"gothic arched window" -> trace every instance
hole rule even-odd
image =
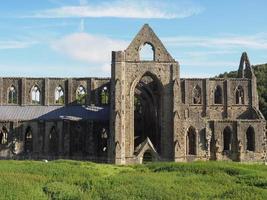
[[[108,86],[104,86],[101,91],[100,97],[100,101],[101,105],[107,105],[109,102],[109,91],[107,87]]]
[[[31,153],[33,150],[33,137],[32,130],[30,126],[28,126],[25,133],[24,149],[25,153]]]
[[[61,86],[57,86],[55,90],[55,103],[58,104],[64,104],[64,99],[65,99],[64,95],[64,91],[62,87]]]
[[[144,43],[144,45],[140,47],[139,54],[140,60],[149,61],[153,61],[155,60],[155,56],[154,47],[149,43]]]
[[[4,125],[0,131],[0,140],[1,144],[8,144],[8,131],[6,127]]]
[[[55,126],[53,126],[50,131],[49,136],[49,152],[52,153],[56,155],[58,153],[59,139],[58,133]]]
[[[76,100],[78,104],[85,104],[86,102],[86,92],[85,88],[81,85],[77,88],[76,93]]]
[[[187,135],[187,154],[190,155],[196,155],[196,132],[194,127],[190,127],[188,130]]]
[[[214,104],[222,104],[222,97],[223,99],[222,92],[222,88],[220,86],[216,86],[214,93]]]
[[[40,104],[41,102],[41,92],[38,86],[36,85],[34,86],[33,87],[31,91],[31,98],[32,104]]]
[[[236,89],[235,93],[236,99],[236,104],[244,104],[244,91],[242,87],[243,86],[238,86]]]
[[[224,149],[222,150],[226,151],[231,150],[232,136],[232,132],[230,128],[228,127],[226,127],[223,132],[223,143]]]
[[[17,98],[17,91],[15,87],[16,86],[11,85],[13,86],[9,87],[8,92],[8,103],[11,104],[17,104],[18,103]]]
[[[193,95],[193,104],[201,104],[202,103],[201,99],[202,101],[201,91],[201,89],[198,84],[195,88],[194,86],[192,97]]]
[[[251,151],[255,151],[255,135],[254,128],[250,126],[247,130],[246,133],[246,150]]]

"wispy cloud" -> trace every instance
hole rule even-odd
[[[163,41],[167,43],[169,46],[194,47],[208,47],[220,49],[238,48],[240,47],[256,49],[267,49],[267,34],[254,34],[256,35],[246,36],[233,36],[211,37],[197,37],[181,36],[164,38]]]
[[[117,50],[121,50],[127,48],[128,42],[122,40],[118,40],[103,36],[99,36],[93,35],[86,33],[75,33],[66,36],[62,38],[51,43],[51,47],[58,52],[68,56],[76,60],[85,62],[90,63],[96,63],[105,66],[111,62],[111,51]]]
[[[27,17],[42,18],[69,18],[84,17],[82,18],[91,17],[95,18],[100,17],[105,17],[128,18],[142,18],[151,19],[156,18],[161,19],[165,19],[184,18],[201,13],[204,9],[203,7],[197,4],[190,1],[185,1],[181,0],[175,1],[168,0],[164,1],[156,0],[124,0],[106,1],[102,1],[99,3],[93,3],[81,0],[79,5],[65,6],[61,6],[57,8],[43,10],[35,12]]]
[[[34,44],[36,44],[36,42],[20,41],[0,41],[0,50],[13,49],[20,49],[27,48]]]

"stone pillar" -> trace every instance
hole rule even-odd
[[[73,103],[71,102],[73,101],[72,94],[72,79],[70,78],[68,78],[67,85],[67,104]]]
[[[45,78],[44,83],[44,89],[45,93],[44,98],[44,105],[48,106],[49,104],[50,95],[49,92],[49,79],[47,78]]]
[[[184,81],[184,101],[185,105],[188,105],[189,104],[188,97],[188,84],[186,78]]]
[[[205,106],[204,104],[205,108],[205,115],[208,116],[209,116],[209,112],[210,100],[210,95],[209,91],[210,93],[209,88],[209,79],[205,79],[205,104],[204,102]]]
[[[70,127],[71,129],[70,125],[70,121],[66,120],[63,124],[64,124],[64,130],[63,128],[64,132],[63,143],[63,148],[64,156],[69,156],[70,152]]]
[[[232,110],[231,112],[232,101],[231,86],[231,82],[228,80],[225,81],[226,96],[225,100],[226,102],[224,104],[226,116],[228,118],[232,118]]]
[[[92,101],[91,103],[91,97],[92,99],[91,94],[91,85],[92,87],[91,82],[91,78],[87,80],[87,84],[86,93],[87,94],[86,97],[86,105],[91,105]]]
[[[20,95],[21,101],[20,101],[22,106],[26,105],[27,104],[26,99],[27,99],[26,86],[26,79],[25,78],[21,78],[21,89],[20,90],[21,94]]]
[[[93,132],[94,128],[94,124],[93,121],[88,121],[88,130],[87,132],[88,136],[87,138],[88,140],[86,144],[87,144],[87,148],[86,148],[90,157],[91,157],[95,156],[94,151],[95,147],[94,140],[94,134],[93,136],[94,130]]]
[[[39,127],[39,137],[38,135],[39,143],[39,154],[43,154],[44,150],[45,136],[45,125],[44,121],[39,121],[38,125]]]
[[[51,124],[51,122],[45,122],[45,135],[44,140],[45,138],[44,142],[45,140],[44,145],[44,152],[47,156],[49,152],[49,135]]]
[[[56,129],[58,132],[58,137],[59,141],[58,143],[59,147],[58,150],[59,156],[61,156],[63,152],[63,143],[64,145],[63,138],[64,138],[63,135],[63,123],[62,121],[58,121],[57,124]]]

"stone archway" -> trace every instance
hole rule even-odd
[[[161,151],[161,128],[160,124],[161,120],[161,114],[162,110],[161,105],[161,97],[162,89],[159,80],[153,74],[146,72],[140,79],[136,85],[134,89],[134,95],[133,99],[134,109],[133,113],[134,125],[134,152],[138,151],[142,143],[148,138],[149,138],[151,142],[155,148],[155,149],[159,154]]]

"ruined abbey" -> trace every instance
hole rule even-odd
[[[217,160],[250,161],[263,161],[266,156],[266,121],[259,110],[256,78],[246,53],[242,54],[237,78],[180,78],[180,67],[178,62],[171,56],[150,27],[146,23],[125,51],[112,52],[111,71],[111,78],[40,78],[18,77],[0,77],[0,158],[5,159],[74,159],[121,164],[140,163],[147,161],[172,161]],[[142,51],[146,48],[150,49],[151,53],[149,59],[142,57]]]

